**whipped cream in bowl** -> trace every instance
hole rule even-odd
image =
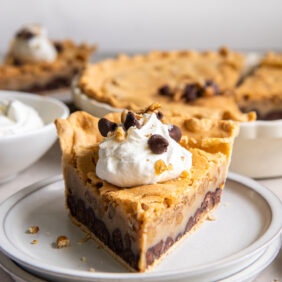
[[[19,134],[32,131],[38,129],[43,128],[44,124],[41,118],[36,110],[30,106],[27,105],[18,100],[0,100],[0,137],[5,136]]]
[[[100,119],[99,124],[99,129],[102,135],[107,137],[99,146],[99,157],[96,168],[96,173],[98,177],[114,185],[121,187],[131,187],[148,184],[155,184],[177,178],[188,173],[192,165],[192,154],[178,143],[181,137],[181,131],[177,126],[163,124],[158,113],[145,113],[141,115],[135,115],[130,111],[124,119],[124,123],[118,125],[105,119]]]
[[[13,43],[11,47],[11,52],[14,58],[18,60],[23,63],[31,63],[48,62],[52,62],[56,59],[57,55],[56,49],[52,43],[48,38],[47,34],[47,30],[41,26],[33,24],[34,25],[28,25],[24,26],[21,30],[17,32]]]

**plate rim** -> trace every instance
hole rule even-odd
[[[261,196],[265,200],[269,207],[272,214],[271,222],[265,232],[256,240],[246,248],[232,255],[214,262],[187,269],[184,268],[171,271],[137,273],[93,272],[77,270],[71,270],[71,272],[66,273],[64,268],[57,266],[48,267],[48,265],[36,262],[34,262],[31,258],[27,257],[14,246],[9,240],[5,234],[5,228],[6,216],[13,207],[22,199],[46,186],[63,180],[62,175],[55,176],[35,183],[19,191],[0,204],[0,230],[4,231],[4,236],[0,236],[0,250],[7,256],[25,267],[47,275],[52,274],[62,278],[71,277],[76,277],[81,279],[102,278],[106,280],[132,279],[141,280],[148,278],[153,279],[169,279],[169,277],[179,278],[196,275],[199,273],[204,273],[212,270],[221,269],[235,263],[248,258],[261,250],[270,244],[281,232],[282,218],[279,216],[282,212],[282,205],[280,200],[274,193],[264,186],[252,179],[229,171],[227,180],[233,181],[253,190]]]

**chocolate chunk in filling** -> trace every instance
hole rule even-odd
[[[101,118],[98,123],[98,127],[100,132],[102,136],[107,137],[108,133],[115,130],[117,128],[117,124],[108,120],[104,118]]]
[[[158,134],[154,134],[149,138],[148,143],[149,147],[154,154],[161,154],[167,151],[167,148],[169,144],[167,140],[162,136]]]

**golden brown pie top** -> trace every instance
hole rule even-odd
[[[219,167],[226,172],[232,149],[233,140],[238,133],[239,128],[237,123],[230,121],[220,121],[201,119],[176,117],[172,118],[166,118],[163,122],[176,125],[181,128],[183,136],[180,142],[181,145],[189,149],[192,154],[192,168],[188,177],[179,178],[162,183],[150,185],[144,185],[126,189],[117,187],[106,182],[100,179],[96,176],[95,169],[98,158],[98,144],[104,140],[98,129],[98,119],[84,112],[75,112],[66,120],[59,119],[55,121],[60,141],[61,148],[63,153],[63,166],[65,170],[69,166],[75,170],[85,184],[107,201],[122,203],[128,207],[134,207],[134,210],[145,212],[142,207],[145,204],[150,204],[148,209],[146,209],[146,213],[155,212],[164,208],[167,204],[174,205],[183,200],[180,196],[197,191],[199,181],[213,177],[217,174]],[[121,113],[114,113],[106,116],[109,120],[120,123]],[[100,189],[96,188],[97,183],[104,183]]]
[[[243,100],[243,101],[248,102],[248,100],[254,100],[267,99],[275,101],[279,104],[282,100],[282,68],[270,67],[266,66],[262,66],[257,69],[253,75],[246,78],[242,85],[236,90],[236,98],[239,102]]]
[[[227,49],[222,49],[217,52],[176,51],[174,52],[152,52],[146,55],[139,55],[132,57],[122,55],[115,59],[109,59],[93,65],[88,65],[82,74],[78,83],[79,91],[100,102],[106,103],[116,108],[124,108],[136,111],[154,102],[158,102],[162,104],[162,109],[165,114],[173,116],[178,115],[204,118],[221,119],[232,119],[238,121],[250,121],[255,120],[255,114],[243,114],[239,109],[233,96],[228,95],[237,83],[244,65],[244,56],[238,53],[231,52]],[[203,98],[196,99],[192,102],[188,102],[189,98],[184,95],[185,89],[190,86],[195,88]],[[163,87],[165,91],[160,91]]]
[[[137,55],[133,57],[129,57],[125,55],[121,55],[116,59],[109,59],[93,65],[88,65],[83,73],[79,82],[79,87],[89,96],[94,98],[98,101],[107,103],[117,108],[126,108],[134,110],[140,109],[153,102],[159,102],[163,104],[169,101],[166,97],[159,95],[158,89],[164,85],[168,84],[172,87],[180,87],[193,82],[204,84],[206,80],[213,80],[219,87],[221,92],[228,90],[233,89],[239,78],[240,71],[243,67],[243,56],[237,53],[229,52],[206,52],[200,53],[192,51],[159,52],[155,51],[145,55]]]

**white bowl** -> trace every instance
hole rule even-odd
[[[56,130],[53,123],[56,118],[66,118],[69,113],[69,109],[63,103],[52,98],[42,97],[32,94],[28,94],[20,92],[8,91],[0,91],[0,99],[16,99],[32,107],[37,110],[44,123],[44,127],[30,132],[0,137],[0,183],[6,181],[38,160],[53,144],[57,137]]]
[[[234,145],[231,163],[230,170],[253,178],[264,178],[282,176],[282,120],[277,120],[275,121],[258,121],[240,124],[240,134],[236,139]],[[88,112],[93,115],[98,117],[102,117],[110,112],[121,112],[123,109],[118,109],[104,103],[98,102],[81,93],[80,89],[74,87],[72,93],[74,102],[77,107]]]

